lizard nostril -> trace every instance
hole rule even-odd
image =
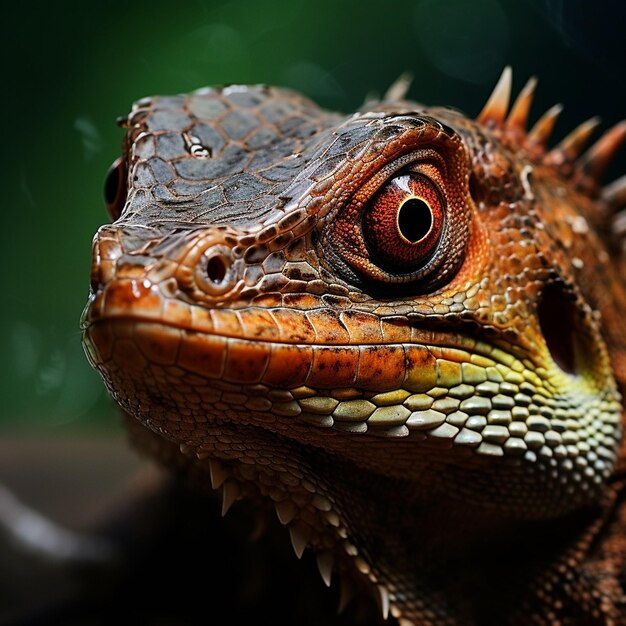
[[[553,360],[561,369],[570,374],[577,374],[575,335],[575,329],[574,304],[558,285],[550,285],[543,290],[538,308],[538,315],[542,333]]]
[[[207,264],[207,273],[209,280],[217,285],[223,282],[227,272],[227,263],[222,254],[217,254],[209,258]]]
[[[195,268],[196,285],[209,296],[221,296],[225,294],[233,288],[236,282],[236,273],[233,267],[232,260],[232,251],[228,246],[221,244],[215,244],[203,251],[199,259],[194,262]]]
[[[116,269],[116,264],[122,253],[122,249],[118,237],[118,232],[112,227],[105,225],[100,228],[97,233],[92,242],[92,260],[90,281],[91,283],[91,290],[94,294],[115,277]]]

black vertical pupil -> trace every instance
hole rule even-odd
[[[431,209],[428,203],[419,198],[410,198],[403,202],[399,209],[397,221],[400,234],[411,243],[415,243],[424,238],[432,228],[433,220]]]
[[[105,201],[107,204],[111,205],[115,203],[119,192],[120,180],[120,167],[116,162],[110,168],[105,179],[104,193]]]

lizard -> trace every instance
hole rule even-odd
[[[134,443],[167,466],[223,491],[223,512],[243,497],[272,503],[298,554],[313,549],[325,584],[335,579],[378,602],[380,620],[396,620],[401,626],[475,624],[626,624],[624,465],[622,396],[626,382],[625,284],[626,176],[604,185],[606,170],[626,135],[626,122],[617,123],[585,151],[599,119],[582,123],[554,147],[548,146],[561,106],[552,107],[527,130],[536,80],[531,78],[511,105],[512,72],[508,66],[476,119],[449,107],[428,107],[407,99],[408,79],[402,78],[381,98],[348,115],[327,111],[294,90],[260,85],[209,87],[184,95],[143,98],[118,122],[125,130],[122,153],[106,177],[105,198],[111,218],[94,236],[90,297],[81,319],[85,352],[122,411]]]

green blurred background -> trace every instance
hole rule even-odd
[[[410,95],[425,104],[447,104],[476,115],[505,64],[512,64],[516,91],[532,73],[540,77],[534,117],[557,101],[567,107],[557,127],[557,137],[584,119],[598,112],[607,126],[624,116],[626,87],[622,66],[626,59],[624,3],[540,0],[422,0],[377,2],[216,0],[129,2],[97,0],[89,2],[15,3],[12,16],[3,15],[3,196],[0,256],[3,300],[0,309],[0,427],[5,432],[63,433],[116,427],[114,412],[97,375],[90,369],[82,353],[78,320],[87,295],[91,235],[107,219],[102,200],[102,183],[108,167],[118,154],[122,131],[115,126],[116,117],[127,112],[132,102],[145,95],[185,92],[211,83],[275,83],[299,89],[326,107],[349,111],[360,105],[366,95],[384,91],[400,73],[408,70],[416,76]]]

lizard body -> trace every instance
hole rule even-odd
[[[382,615],[409,624],[623,623],[626,612],[620,581],[626,555],[621,523],[621,394],[626,378],[625,290],[618,209],[626,199],[622,182],[602,190],[599,179],[626,132],[623,123],[606,133],[582,158],[578,155],[595,124],[583,124],[551,151],[545,147],[558,110],[551,110],[527,133],[525,127],[535,82],[530,81],[509,111],[510,73],[508,68],[476,122],[448,108],[430,108],[405,100],[400,88],[349,116],[329,113],[293,91],[262,86],[211,87],[185,96],[146,98],[121,123],[127,128],[123,155],[107,181],[107,199],[114,222],[101,228],[95,237],[90,300],[83,317],[86,353],[115,399],[129,416],[128,425],[139,444],[168,465],[201,476],[223,490],[224,509],[243,496],[268,498],[290,531],[296,554],[312,547],[327,584],[334,572],[365,587],[378,598]]]

